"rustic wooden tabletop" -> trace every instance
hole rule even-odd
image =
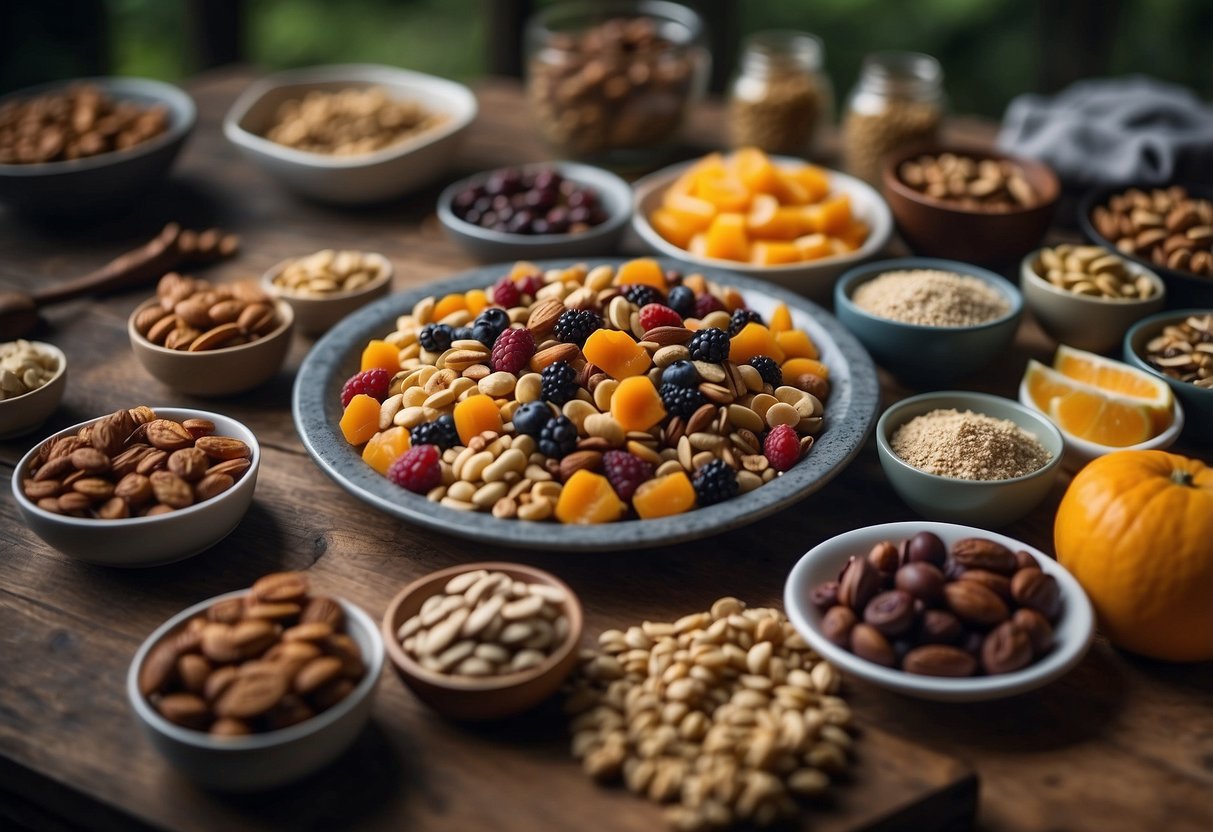
[[[517,559],[553,571],[571,584],[586,604],[588,641],[603,629],[705,609],[716,597],[732,593],[752,604],[777,604],[790,565],[813,544],[852,527],[913,518],[882,477],[873,442],[834,482],[802,504],[753,526],[695,544],[605,554],[535,553],[467,543],[399,523],[358,502],[325,477],[302,450],[288,410],[292,378],[311,343],[298,335],[285,367],[273,381],[251,394],[221,402],[192,401],[150,379],[131,356],[124,322],[146,291],[108,299],[68,303],[49,312],[41,337],[59,345],[69,357],[69,387],[62,405],[42,434],[137,403],[219,408],[253,428],[263,443],[264,459],[254,505],[236,532],[206,554],[173,566],[127,572],[86,566],[56,554],[25,528],[11,496],[0,498],[0,822],[39,829],[160,827],[164,828],[659,829],[659,808],[617,790],[595,786],[571,759],[556,703],[508,724],[467,728],[436,717],[390,675],[383,676],[371,726],[347,755],[319,776],[267,796],[235,798],[203,793],[173,772],[138,733],[125,698],[124,675],[136,647],[158,623],[185,607],[279,569],[305,569],[324,591],[351,599],[378,619],[400,585],[429,571],[475,559]],[[1166,665],[1131,657],[1098,640],[1082,665],[1058,683],[1008,701],[951,706],[910,700],[850,679],[845,688],[862,730],[855,770],[834,804],[806,813],[806,824],[819,829],[922,829],[972,825],[985,830],[1207,830],[1213,827],[1213,665]],[[0,211],[0,284],[27,289],[74,277],[151,237],[169,219],[195,229],[216,225],[241,234],[241,256],[206,271],[214,279],[254,277],[279,260],[329,246],[381,251],[395,262],[397,290],[447,276],[474,265],[440,230],[432,209],[438,186],[387,207],[335,209],[299,201],[240,158],[221,135],[221,117],[252,74],[232,71],[197,78],[189,87],[199,105],[199,125],[168,183],[133,212],[85,228],[38,229]],[[448,182],[459,173],[545,158],[515,82],[485,82],[477,87],[482,112]],[[1049,359],[1054,344],[1028,319],[1010,352],[968,386],[1013,398],[1026,358]],[[1063,476],[1043,504],[1007,532],[1050,553],[1053,515],[1069,477]],[[721,135],[720,110],[704,107],[692,134],[706,147]],[[5,476],[37,437],[0,443],[0,466]],[[882,374],[885,405],[908,393]]]

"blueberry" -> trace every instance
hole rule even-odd
[[[552,414],[548,405],[541,401],[532,401],[522,405],[514,412],[512,420],[515,430],[526,435],[538,438],[544,427],[552,418]]]

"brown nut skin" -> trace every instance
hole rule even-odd
[[[1027,633],[1033,648],[1034,657],[1038,658],[1051,650],[1054,644],[1054,638],[1053,629],[1049,622],[1038,611],[1028,608],[1021,608],[1015,612],[1011,619],[1014,624]]]
[[[1055,578],[1038,569],[1023,569],[1016,573],[1011,583],[1011,592],[1016,602],[1021,606],[1038,611],[1051,622],[1055,621],[1061,612],[1061,599],[1060,588]]]
[[[967,569],[982,569],[1009,576],[1018,570],[1018,561],[1014,553],[1005,546],[995,541],[983,538],[965,538],[955,543],[952,548],[951,557],[959,565]]]
[[[926,562],[942,569],[948,553],[943,542],[936,534],[924,531],[916,534],[907,541],[905,548],[905,558],[907,563]]]
[[[874,546],[868,555],[868,562],[879,572],[883,574],[892,574],[898,569],[901,557],[897,547],[891,541],[882,541]]]
[[[824,613],[839,603],[838,600],[838,593],[839,585],[837,581],[829,581],[816,586],[810,593],[809,599],[815,608]]]
[[[909,593],[896,589],[878,594],[864,607],[864,622],[874,627],[887,637],[895,637],[904,634],[911,628],[915,621],[914,598]]]
[[[973,655],[957,647],[939,644],[928,644],[916,648],[907,653],[902,664],[902,669],[907,672],[922,675],[957,678],[972,676],[976,670],[978,663]]]
[[[833,643],[844,648],[849,648],[852,628],[858,623],[858,616],[848,607],[838,605],[827,611],[823,617],[821,627],[824,636]]]
[[[875,627],[861,622],[854,627],[851,632],[850,645],[851,651],[861,658],[886,667],[896,667],[896,656],[893,648],[887,639]]]
[[[921,642],[929,644],[944,644],[957,645],[965,636],[965,630],[959,619],[952,613],[946,610],[928,610],[923,613],[918,630],[918,637]]]
[[[986,672],[992,675],[1009,673],[1023,668],[1032,662],[1034,653],[1032,643],[1027,633],[1011,621],[1005,621],[996,628],[986,637],[981,650],[981,663]]]
[[[995,592],[1003,601],[1008,603],[1012,601],[1011,580],[1004,575],[982,569],[967,569],[960,575],[959,580],[966,581],[974,581],[980,583],[987,588]]]
[[[1024,550],[1018,550],[1015,555],[1019,569],[1034,568],[1040,568],[1035,556]]]
[[[923,561],[909,562],[898,570],[895,577],[895,587],[929,604],[937,604],[943,601],[943,592],[946,581],[943,573],[933,564]]]
[[[1006,604],[994,592],[978,582],[961,580],[947,584],[944,589],[945,600],[949,609],[965,623],[982,627],[991,627],[1005,621],[1010,614]]]
[[[880,589],[880,576],[876,569],[864,557],[851,557],[840,575],[839,582],[838,601],[859,614]]]

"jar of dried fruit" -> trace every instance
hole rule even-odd
[[[824,48],[820,39],[810,34],[790,31],[769,31],[753,34],[746,39],[739,69],[729,88],[729,118],[730,140],[733,147],[757,147],[769,153],[804,156],[812,152],[820,128],[828,122],[833,100],[832,84],[823,70]]]
[[[673,142],[691,105],[704,94],[710,59],[704,44],[703,20],[689,8],[662,0],[632,0],[628,2],[572,2],[546,8],[529,21],[526,29],[527,63],[526,93],[541,134],[560,155],[612,165],[646,164],[654,160],[658,149]]]
[[[925,54],[906,52],[882,52],[866,56],[858,83],[848,100],[842,128],[842,157],[846,170],[872,183],[879,181],[881,163],[886,155],[897,149],[936,141],[945,106],[942,69],[938,61]]]

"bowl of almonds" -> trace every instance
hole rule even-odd
[[[249,589],[226,593],[194,605],[169,619],[147,638],[134,657],[127,678],[127,695],[145,736],[162,755],[185,775],[207,787],[230,792],[250,792],[270,788],[304,777],[335,759],[356,739],[368,720],[383,661],[383,644],[372,618],[349,601],[313,592],[304,573],[286,572],[262,576]]]
[[[287,259],[277,264],[263,276],[262,285],[266,293],[286,301],[293,309],[297,327],[305,334],[318,335],[361,306],[387,294],[390,289],[394,271],[390,260],[381,254],[361,251],[324,249],[308,256]]]
[[[388,655],[402,681],[422,700],[445,716],[462,720],[494,720],[526,711],[554,694],[576,665],[584,618],[580,603],[567,584],[547,572],[521,564],[491,562],[462,565],[434,572],[406,586],[390,603],[381,626]]]
[[[32,531],[50,546],[75,559],[106,566],[139,567],[177,562],[208,549],[235,529],[251,504],[260,462],[260,449],[255,435],[241,423],[216,413],[188,409],[139,406],[75,425],[51,436],[31,449],[15,467],[11,487],[20,512]]]

